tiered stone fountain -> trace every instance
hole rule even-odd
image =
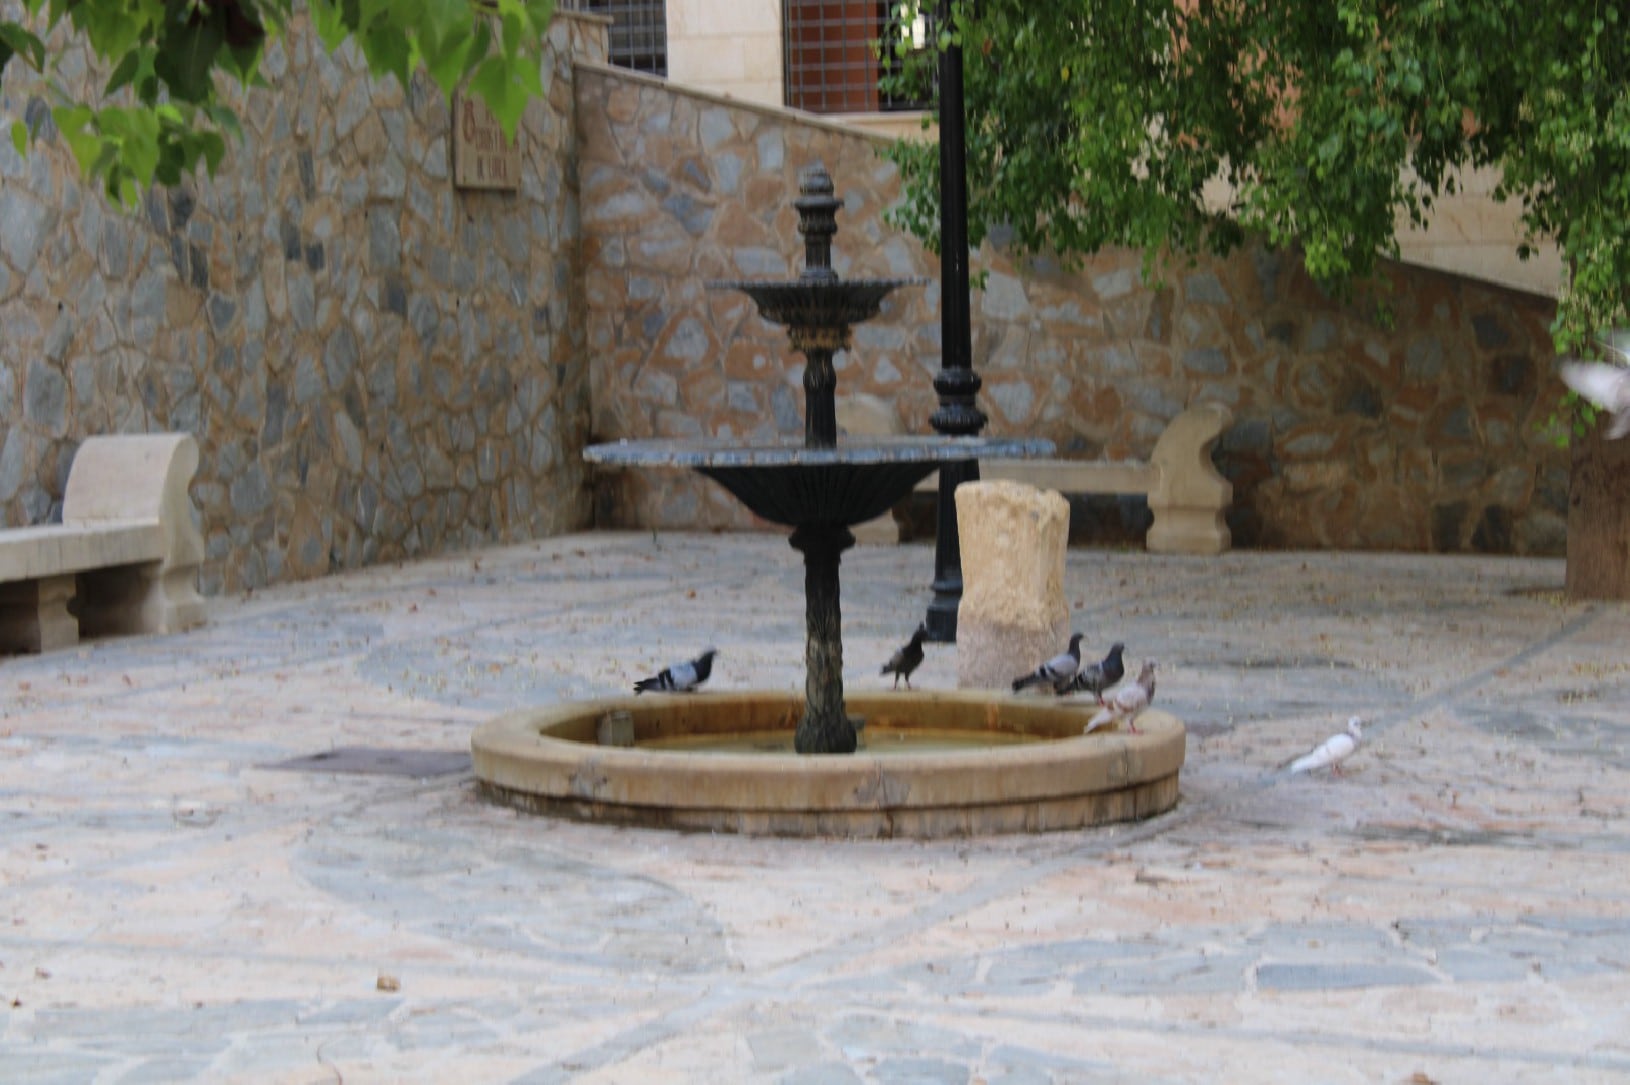
[[[721,440],[622,441],[589,447],[584,458],[607,467],[694,469],[714,479],[765,520],[792,527],[791,543],[805,557],[806,681],[802,703],[775,692],[627,698],[507,714],[479,729],[472,741],[476,773],[491,796],[530,809],[596,819],[750,832],[929,836],[971,832],[1074,827],[1159,812],[1175,804],[1184,743],[1182,723],[1155,711],[1140,721],[1141,734],[1081,737],[1082,711],[1068,704],[1017,700],[1003,693],[889,693],[846,702],[843,689],[839,569],[841,553],[855,542],[849,527],[883,514],[939,465],[986,457],[1023,457],[1050,453],[1050,441],[1019,438],[917,437],[855,439],[836,433],[834,353],[849,346],[851,325],[875,317],[889,292],[923,280],[887,279],[841,280],[831,267],[831,244],[841,203],[824,168],[806,170],[796,205],[805,246],[805,268],[796,280],[710,283],[747,293],[765,318],[788,327],[793,347],[805,354],[805,430],[802,440],[753,445]],[[850,711],[858,708],[868,723],[867,735],[959,732],[975,750],[890,753],[884,767],[869,750],[850,757],[797,757],[642,748],[684,736],[708,736],[727,749],[740,734],[791,729],[798,755],[854,754],[860,744]],[[632,749],[609,737],[612,718],[633,734]]]

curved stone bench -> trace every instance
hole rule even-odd
[[[981,460],[981,480],[1012,480],[1063,493],[1146,494],[1154,520],[1146,539],[1146,548],[1153,552],[1213,555],[1228,551],[1232,538],[1224,518],[1232,496],[1232,485],[1214,467],[1210,454],[1224,428],[1233,420],[1231,410],[1217,403],[1188,408],[1171,421],[1157,441],[1149,461],[1096,461],[1063,459]],[[937,473],[918,485],[918,490],[938,491]]]
[[[74,645],[82,635],[178,631],[203,622],[203,604],[195,585],[204,550],[202,535],[193,520],[188,486],[200,460],[196,440],[184,433],[92,437],[84,441],[75,455],[64,494],[62,522],[0,530],[0,651],[44,651]]]

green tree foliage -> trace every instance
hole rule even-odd
[[[0,19],[0,76],[17,63],[45,76],[53,96],[51,115],[85,173],[99,181],[111,197],[129,203],[152,181],[171,186],[202,162],[212,173],[224,156],[227,139],[241,133],[237,117],[220,94],[222,79],[253,86],[265,45],[279,35],[295,12],[295,0],[21,0],[21,19]],[[554,0],[309,0],[303,5],[326,49],[352,40],[375,76],[393,76],[404,86],[420,67],[449,95],[466,81],[512,136],[527,102],[542,95],[539,59]],[[98,101],[83,101],[55,78],[53,44],[70,40],[83,43],[109,76]],[[29,123],[13,117],[12,139],[22,154],[31,135]]]
[[[1301,248],[1310,274],[1337,291],[1373,275],[1379,259],[1397,256],[1396,215],[1424,223],[1464,166],[1496,169],[1502,198],[1521,201],[1525,255],[1540,238],[1557,242],[1571,273],[1559,290],[1558,348],[1587,350],[1592,330],[1626,323],[1630,284],[1630,10],[1616,0],[1191,0],[953,0],[937,44],[964,48],[971,243],[977,245],[997,223],[1009,228],[1016,251],[1076,256],[1114,245],[1141,249],[1149,266],[1171,253],[1226,252],[1250,235]],[[902,142],[890,151],[902,171],[907,196],[895,220],[932,245],[937,241],[938,159],[933,144]],[[900,90],[921,79],[937,55],[900,41],[884,43],[901,59]],[[900,23],[909,27],[920,5],[906,0]]]

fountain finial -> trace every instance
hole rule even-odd
[[[798,230],[805,240],[805,266],[799,278],[805,282],[835,282],[838,276],[831,266],[831,244],[837,228],[835,216],[843,201],[836,197],[833,180],[823,164],[818,162],[800,171],[800,196],[793,202],[799,216]]]

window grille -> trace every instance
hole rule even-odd
[[[563,0],[561,6],[565,9],[609,16],[613,21],[609,31],[609,61],[614,65],[665,77],[667,73],[667,54],[665,0]]]
[[[783,55],[786,105],[818,113],[874,112],[923,109],[927,104],[927,95],[899,98],[881,93],[878,81],[890,59],[879,60],[877,42],[902,34],[891,0],[783,0]],[[925,29],[919,26],[915,35],[920,41]]]

